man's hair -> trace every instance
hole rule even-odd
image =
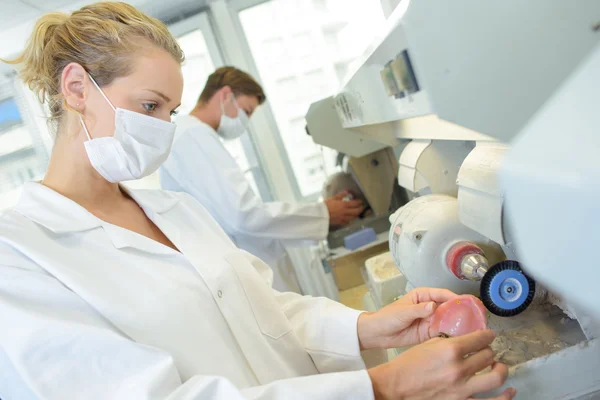
[[[258,98],[259,105],[266,101],[266,96],[262,87],[258,84],[254,78],[247,73],[231,66],[225,66],[218,69],[209,76],[205,86],[198,100],[199,103],[206,103],[212,98],[217,91],[226,86],[229,86],[235,96],[243,95],[252,96]]]

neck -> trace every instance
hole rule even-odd
[[[76,202],[86,208],[101,208],[123,199],[124,197],[117,184],[108,182],[94,170],[89,161],[86,152],[82,149],[84,141],[84,134],[71,135],[65,132],[57,135],[57,139],[54,147],[45,178],[43,179],[42,184],[62,195]]]
[[[220,124],[220,114],[217,116],[209,103],[198,103],[194,109],[190,113],[190,115],[196,117],[201,121],[212,127],[216,131]]]

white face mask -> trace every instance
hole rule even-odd
[[[115,112],[115,131],[113,136],[92,139],[81,115],[80,121],[88,138],[84,145],[89,159],[94,169],[108,181],[114,183],[142,178],[155,172],[168,157],[172,146],[176,127],[174,123],[168,122],[132,111],[114,107],[110,101],[91,76],[91,80],[111,107]]]
[[[217,132],[220,136],[227,140],[231,140],[239,138],[246,131],[249,119],[245,111],[237,106],[235,99],[234,97],[233,102],[238,111],[238,115],[234,118],[230,117],[225,114],[224,106],[224,102],[221,100],[221,106],[222,114],[219,126]]]

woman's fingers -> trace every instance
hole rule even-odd
[[[485,369],[494,364],[494,354],[493,350],[489,347],[487,347],[467,357],[464,361],[464,367],[466,371],[469,376],[473,375]]]
[[[464,356],[478,352],[488,347],[494,340],[496,336],[496,332],[489,330],[483,331],[476,331],[466,335],[445,339],[457,346],[457,351]]]
[[[465,386],[469,394],[484,393],[501,387],[506,381],[508,374],[508,368],[506,365],[499,363],[495,363],[491,371],[473,376],[466,382]],[[506,397],[507,394],[506,390],[498,399],[511,399],[514,396]]]
[[[451,291],[446,289],[434,288],[417,288],[406,294],[406,296],[411,296],[413,303],[418,303],[425,302],[434,301],[438,303],[443,303],[457,296],[456,294]]]

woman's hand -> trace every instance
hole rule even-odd
[[[507,377],[508,369],[505,365],[494,362],[494,354],[489,346],[496,336],[493,331],[478,331],[468,335],[446,339],[436,338],[407,350],[391,361],[368,371],[371,378],[376,400],[400,399],[405,400],[462,400],[471,399],[475,395],[497,389],[503,385]],[[506,390],[493,400],[511,400],[517,393],[513,388]],[[477,373],[491,366],[491,371],[478,374]]]
[[[420,288],[411,291],[400,299],[376,312],[361,314],[358,321],[358,336],[362,350],[377,348],[398,348],[418,344],[437,336],[440,332],[433,332],[430,328],[431,318],[439,305],[456,296],[456,294],[446,289]]]

